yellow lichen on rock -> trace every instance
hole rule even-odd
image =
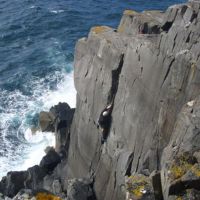
[[[175,199],[177,200],[182,200],[182,196],[181,198],[180,196]]]
[[[128,198],[126,199],[131,199],[138,200],[143,199],[144,195],[146,195],[148,190],[149,191],[150,191],[151,185],[149,181],[148,177],[146,177],[142,175],[135,175],[128,177],[128,178],[126,182],[126,190],[128,193]]]
[[[197,67],[197,64],[194,62],[192,62],[191,67],[191,79],[193,79],[195,75]]]
[[[104,31],[108,29],[108,27],[104,26],[95,26],[97,27],[93,27],[91,30],[92,32],[98,34],[104,32],[106,32]]]
[[[132,191],[132,192],[135,196],[140,198],[141,197],[142,197],[144,189],[144,185],[141,185],[137,187],[133,190]]]
[[[188,167],[183,165],[184,166],[179,166],[173,165],[170,170],[172,178],[175,179],[177,179],[183,176],[186,172]]]
[[[200,170],[199,165],[194,165],[191,169],[192,172],[195,176],[200,177]]]
[[[121,24],[118,28],[117,32],[122,33],[123,33],[125,29],[125,25],[123,24]]]
[[[39,193],[37,193],[36,198],[36,200],[61,200],[61,198],[56,196],[55,195],[43,192]]]
[[[132,10],[125,10],[124,13],[124,15],[127,15],[132,16],[138,14],[136,11]]]
[[[186,172],[192,169],[193,165],[190,160],[190,157],[187,155],[181,155],[177,160],[173,163],[169,170],[170,171],[170,175],[173,180],[181,178],[185,173],[186,175]]]

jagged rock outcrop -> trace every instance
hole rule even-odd
[[[30,168],[25,171],[17,172],[10,172],[1,180],[0,185],[0,190],[4,195],[12,198],[21,190],[25,188],[33,190],[43,189],[47,189],[51,192],[61,197],[65,197],[65,190],[64,192],[60,183],[60,179],[63,167],[65,163],[64,159],[66,159],[67,155],[70,137],[70,133],[69,131],[73,116],[74,112],[74,109],[71,109],[67,103],[60,103],[51,108],[49,112],[40,112],[40,126],[41,130],[46,131],[54,131],[56,136],[56,148],[50,147],[46,148],[46,155],[42,159],[39,165],[34,166]],[[20,194],[21,196],[26,195],[28,194]]]
[[[39,166],[49,173],[53,171],[56,166],[61,162],[61,159],[58,153],[57,153],[53,148],[48,151],[48,152],[42,159]]]
[[[171,6],[165,13],[157,11],[148,11],[141,13],[129,10],[125,11],[120,24],[117,30],[104,26],[93,27],[87,38],[82,38],[77,42],[75,51],[74,74],[75,85],[77,92],[77,103],[75,112],[64,105],[59,105],[50,111],[54,116],[54,126],[57,139],[56,151],[62,160],[51,173],[42,178],[41,187],[55,193],[62,193],[64,199],[67,193],[69,199],[77,199],[81,193],[85,199],[109,200],[136,199],[174,200],[179,199],[200,199],[200,194],[200,162],[199,128],[200,98],[200,1],[195,0],[184,4]],[[102,111],[111,103],[112,109],[109,117],[110,121],[107,140],[101,144],[102,130],[98,123]],[[82,180],[92,180],[92,184],[86,183]],[[0,193],[2,190],[4,178],[0,185]]]
[[[41,113],[40,111],[39,117],[40,127],[41,131],[46,132],[44,131],[49,132],[54,132],[55,130],[54,126],[54,122],[56,117],[51,113],[50,112],[46,112],[42,111]]]
[[[10,172],[6,175],[8,176],[3,177],[0,183],[0,190],[3,195],[13,198],[19,191],[25,188],[26,189],[30,189],[36,191],[43,188],[47,187],[48,183],[44,181],[50,177],[55,176],[52,171],[57,166],[60,161],[60,159],[50,151],[49,154],[42,159],[40,166],[37,165],[30,168],[25,171],[15,172]],[[55,178],[48,184],[52,186],[48,190],[56,194],[56,190],[58,187],[58,183],[56,187]],[[62,190],[59,194],[59,196],[65,196],[65,195]]]
[[[139,13],[135,11],[131,10],[126,10],[123,15],[123,17],[121,21],[117,31],[120,33],[127,34],[127,35],[140,34],[158,34],[162,31],[163,13],[164,12],[158,11],[144,11],[143,13]]]
[[[59,104],[52,107],[49,112],[41,112],[39,118],[39,124],[40,128],[44,133],[44,131],[48,131],[55,132],[56,140],[56,144],[55,148],[57,152],[58,152],[64,156],[66,156],[67,151],[69,144],[70,136],[69,132],[70,126],[71,125],[75,109],[70,108],[70,106],[66,103],[59,103]]]

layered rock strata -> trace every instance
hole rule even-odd
[[[173,200],[178,199],[200,199],[200,142],[200,106],[200,10],[200,1],[195,0],[187,3],[169,7],[165,13],[157,11],[148,11],[141,13],[129,10],[125,11],[119,26],[117,30],[104,26],[93,27],[87,38],[82,38],[77,42],[75,50],[74,75],[75,85],[77,92],[77,104],[70,129],[63,130],[63,138],[57,131],[59,144],[56,149],[59,154],[61,145],[67,155],[61,158],[61,163],[56,166],[52,172],[43,178],[41,187],[53,192],[53,182],[57,187],[58,194],[64,192],[67,199],[78,199],[81,195],[74,195],[79,193],[86,199],[108,200],[137,199]],[[111,122],[106,142],[101,143],[102,131],[98,124],[100,113],[110,104],[112,104]]]

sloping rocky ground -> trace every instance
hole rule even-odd
[[[171,6],[165,13],[157,11],[147,11],[140,13],[129,10],[125,11],[119,26],[117,30],[104,26],[92,28],[87,38],[80,39],[76,45],[74,71],[75,86],[77,91],[77,103],[75,112],[66,105],[61,104],[51,109],[49,113],[41,113],[41,125],[45,129],[53,129],[56,134],[56,146],[55,150],[50,147],[40,164],[23,172],[10,172],[0,183],[0,190],[4,195],[12,197],[23,188],[31,189],[35,199],[42,188],[46,190],[42,193],[55,195],[54,199],[58,198],[72,200],[90,200],[94,199],[103,200],[148,200],[171,200],[200,199],[200,10],[200,0],[195,0],[184,4]],[[106,134],[106,141],[102,142],[102,130],[98,123],[102,110],[112,103],[111,120]]]

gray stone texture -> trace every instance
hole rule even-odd
[[[82,38],[76,43],[74,73],[75,85],[77,92],[77,105],[71,129],[72,134],[70,143],[68,161],[66,167],[66,178],[94,177],[94,188],[97,198],[101,200],[124,199],[125,174],[142,173],[148,176],[152,171],[161,169],[161,159],[166,160],[163,150],[175,135],[174,128],[181,109],[188,102],[196,98],[200,91],[199,51],[200,47],[199,43],[200,25],[199,2],[194,1],[187,4],[176,5],[169,8],[165,14],[158,12],[150,12],[138,13],[129,11],[125,12],[117,31],[107,27],[95,27],[91,29],[88,38]],[[101,131],[98,127],[97,123],[100,113],[113,99],[114,104],[111,127],[107,140],[102,146],[100,141]],[[148,28],[153,24],[160,28],[158,32],[149,31],[141,33],[137,28],[146,23]],[[188,140],[185,147],[190,151],[198,148],[198,140]],[[152,15],[147,20],[145,15]],[[183,127],[179,127],[180,132]]]
[[[91,181],[87,179],[71,179],[69,180],[68,181],[67,196],[67,200],[91,200],[89,199],[93,200],[93,199],[95,200],[95,198],[92,187]]]

